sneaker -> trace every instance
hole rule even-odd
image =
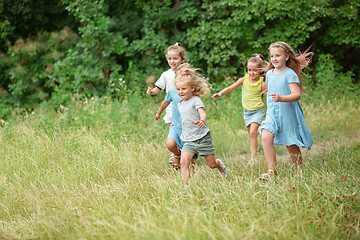
[[[224,178],[227,178],[229,175],[229,173],[224,163],[219,159],[216,159],[220,161],[221,168],[219,170],[221,174],[222,174]]]
[[[268,169],[268,172],[266,173],[261,174],[259,178],[266,181],[270,181],[275,178],[277,174],[276,170]]]

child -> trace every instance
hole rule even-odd
[[[180,154],[181,154],[180,150],[183,146],[183,142],[180,138],[182,131],[181,121],[180,114],[178,108],[179,103],[182,99],[178,94],[176,88],[171,88],[168,92],[159,109],[155,117],[155,120],[159,120],[161,114],[166,108],[171,103],[173,103],[172,112],[172,122],[170,127],[166,145],[169,151],[173,153],[173,156],[169,160],[175,170],[178,170],[180,167]],[[190,67],[190,64],[186,63],[183,63],[175,70],[177,76],[178,72]]]
[[[286,42],[277,42],[270,45],[269,50],[270,63],[268,67],[269,71],[266,74],[266,82],[268,85],[267,107],[266,118],[260,128],[265,157],[267,161],[269,169],[267,173],[261,174],[260,179],[269,180],[277,174],[275,169],[276,159],[274,144],[279,145],[285,145],[290,155],[293,164],[296,172],[298,167],[302,167],[302,158],[300,148],[301,147],[310,149],[313,143],[312,137],[306,125],[299,99],[303,89],[301,76],[303,68],[307,66],[310,61],[307,57],[314,54],[306,51],[296,56],[294,51]]]
[[[209,87],[206,80],[196,73],[194,69],[189,68],[180,73],[180,76],[176,78],[175,85],[181,100],[178,106],[181,118],[182,128],[182,133],[181,138],[184,142],[181,155],[181,173],[183,182],[186,184],[190,176],[190,163],[195,154],[202,155],[204,156],[207,163],[210,168],[217,168],[220,172],[226,178],[229,174],[223,162],[219,159],[215,159],[213,142],[212,141],[210,130],[206,123],[206,117],[205,108],[200,98],[200,97],[208,95],[209,91]]]
[[[264,103],[262,99],[262,94],[267,90],[267,85],[263,81],[264,77],[260,75],[264,68],[264,57],[260,54],[253,54],[250,58],[247,63],[248,74],[241,78],[236,82],[230,86],[215,94],[211,97],[214,99],[231,92],[235,89],[241,85],[243,85],[242,90],[242,105],[243,107],[245,124],[250,138],[251,148],[251,152],[252,160],[250,164],[254,163],[256,161],[258,146],[258,142],[257,137],[258,133],[258,129],[264,116],[265,111],[264,108]]]
[[[147,91],[147,94],[151,95],[155,95],[159,93],[161,89],[165,89],[167,93],[170,89],[175,87],[174,83],[175,81],[175,71],[178,66],[183,63],[187,61],[186,51],[185,50],[181,45],[180,43],[175,43],[177,44],[172,45],[167,48],[166,54],[166,58],[168,63],[171,68],[168,70],[162,73],[159,79],[157,80],[155,84],[155,88],[151,89],[150,86]],[[168,123],[169,127],[171,126],[171,110],[172,104],[171,104],[166,108],[166,113],[163,119],[164,119],[165,123]]]

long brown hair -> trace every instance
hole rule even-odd
[[[311,61],[311,57],[315,54],[313,52],[309,52],[311,46],[302,53],[300,50],[298,55],[296,55],[294,51],[287,43],[283,42],[274,42],[276,43],[272,43],[269,47],[269,52],[271,48],[279,48],[284,50],[285,54],[289,56],[288,60],[286,61],[286,65],[294,71],[297,75],[299,79],[300,83],[300,88],[301,92],[303,92],[302,79],[302,74],[304,74],[303,69],[308,66],[308,65]],[[273,69],[274,67],[270,60],[267,70]]]

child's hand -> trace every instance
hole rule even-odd
[[[215,94],[210,98],[214,99],[217,98],[221,96],[221,93],[217,93]]]
[[[152,95],[152,91],[151,87],[148,87],[147,93],[148,95]]]
[[[160,120],[160,114],[157,113],[155,116],[155,120],[157,121]]]
[[[195,124],[197,124],[198,128],[203,128],[205,124],[205,121],[203,120],[198,120],[200,121],[196,121]]]
[[[281,96],[279,94],[273,93],[274,94],[269,94],[269,96],[271,96],[274,102],[281,102]]]
[[[264,81],[262,84],[261,90],[262,88],[261,94],[263,94],[268,91],[268,83],[267,85]]]

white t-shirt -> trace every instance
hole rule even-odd
[[[160,78],[155,82],[155,86],[159,88],[161,90],[165,89],[167,94],[168,90],[175,87],[175,72],[171,69],[169,69],[161,74]]]
[[[170,69],[162,73],[159,79],[156,81],[155,86],[162,90],[165,89],[166,93],[172,88],[175,88],[175,73],[170,67]],[[166,123],[171,123],[172,108],[172,104],[174,103],[171,102],[166,109],[166,113],[163,119],[165,122]]]

